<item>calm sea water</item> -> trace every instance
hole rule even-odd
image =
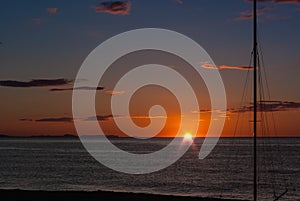
[[[77,138],[0,138],[0,189],[61,190],[83,190],[88,191],[103,190],[150,193],[210,197],[215,197],[251,199],[252,191],[252,140],[248,138],[222,138],[212,153],[205,160],[198,160],[199,149],[202,143],[202,139],[196,139],[190,150],[179,160],[168,168],[154,173],[143,175],[129,175],[116,172],[105,167],[92,158],[83,147]],[[288,189],[288,193],[280,200],[300,200],[300,138],[270,138],[266,139],[259,139],[259,200],[272,200],[274,189],[278,195]],[[112,143],[125,150],[138,153],[158,150],[170,143],[170,139],[153,139],[145,141],[130,139],[113,138]],[[95,143],[101,143],[100,139]]]

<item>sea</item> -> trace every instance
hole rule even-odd
[[[140,175],[134,175],[117,172],[108,168],[97,161],[87,152],[78,138],[73,137],[0,137],[0,189],[13,189],[59,191],[95,191],[99,190],[125,192],[204,197],[240,199],[252,200],[253,190],[253,154],[252,150],[253,140],[249,138],[220,138],[218,143],[209,156],[202,160],[198,159],[199,150],[203,142],[203,138],[196,138],[188,151],[178,161],[166,168],[156,172]],[[300,138],[258,138],[258,200],[274,200],[276,196],[283,200],[300,200]],[[160,150],[171,142],[171,138],[154,138],[146,140],[142,140],[131,138],[118,138],[114,137],[109,140],[119,148],[134,153],[145,153]],[[94,143],[103,143],[102,139],[95,139]]]

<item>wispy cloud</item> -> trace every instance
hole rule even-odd
[[[37,122],[73,122],[73,118],[71,117],[61,117],[59,118],[45,118],[34,120]]]
[[[241,70],[253,70],[253,67],[251,66],[232,66],[226,65],[223,65],[219,66],[219,69],[226,69]]]
[[[106,1],[108,2],[103,2],[99,4],[99,5],[95,7],[95,11],[97,12],[101,12],[113,14],[117,15],[118,14],[122,15],[126,15],[130,13],[131,5],[132,4],[128,1]]]
[[[217,66],[208,62],[201,62],[201,66],[202,68],[215,69],[217,70],[219,68]]]
[[[285,111],[298,109],[300,108],[300,104],[299,102],[283,101],[258,101],[257,104],[257,108],[259,112],[270,112]],[[248,104],[250,105],[237,109],[232,109],[231,112],[235,113],[242,112],[240,113],[247,112],[252,112],[254,108],[253,103]]]
[[[35,121],[33,119],[23,118],[21,119],[18,120],[20,121]]]
[[[202,113],[212,113],[213,112],[218,113],[222,113],[225,111],[219,110],[214,110],[206,109],[202,109],[198,111],[196,110],[195,110],[191,112],[195,114]]]
[[[91,90],[102,91],[104,94],[109,95],[121,95],[125,93],[125,91],[121,90],[123,91],[109,90],[105,90],[105,87],[98,87],[94,88],[94,87],[85,86],[83,87],[79,87],[75,88],[71,87],[67,88],[55,88],[49,89],[49,91],[54,92],[63,92],[77,90]]]
[[[228,115],[232,112],[229,109],[225,110],[214,110],[206,109],[202,109],[200,110],[195,110],[191,112],[194,114],[209,114],[211,115],[212,113],[218,117],[225,118],[229,118],[230,116]],[[216,118],[215,120],[217,120]]]
[[[25,81],[7,80],[1,80],[0,82],[0,86],[9,87],[40,87],[57,86],[66,85],[72,82],[72,80],[65,79],[61,78],[62,79],[32,79],[31,81],[23,82]]]
[[[96,117],[92,116],[94,117],[89,117],[85,120],[88,121],[97,121],[95,120],[100,121],[106,121],[112,119],[113,119],[113,115],[97,115]]]
[[[36,122],[73,122],[73,118],[71,117],[60,117],[56,118],[44,118],[38,119],[34,120],[36,119],[27,118],[23,118],[19,119],[19,121],[23,121]]]
[[[263,100],[257,102],[257,111],[260,112],[272,112],[287,111],[300,109],[300,102],[287,101],[283,101],[271,100],[269,101]],[[240,108],[231,108],[226,110],[226,114],[229,115],[233,113],[238,113],[253,112],[254,108],[253,103],[249,103],[249,104]],[[202,113],[200,114],[205,114],[218,113],[222,114],[225,112],[220,110],[203,109],[201,110],[196,110],[192,111],[192,113],[197,114]]]
[[[292,18],[291,16],[279,16],[275,14],[266,11],[268,10],[272,10],[281,4],[291,4],[300,5],[300,0],[258,0],[258,2],[265,3],[267,3],[265,5],[257,9],[257,12],[258,16],[262,16],[264,20],[286,20]],[[237,21],[251,20],[253,17],[253,10],[247,10],[242,12],[239,14],[241,15],[236,18]],[[251,3],[254,1],[252,0],[245,0],[245,2],[249,2]],[[269,5],[272,4],[272,6]]]
[[[116,118],[127,119],[125,118],[138,119],[164,119],[168,117],[159,115],[155,116],[139,115],[133,115],[129,116],[123,115],[113,115],[109,114],[111,115],[104,115],[89,117],[86,119],[84,120],[89,121],[105,121],[110,120]]]
[[[201,67],[204,68],[219,70],[227,69],[236,70],[253,70],[253,67],[251,66],[245,66],[229,65],[223,65],[217,66],[208,62],[201,62]]]
[[[124,90],[120,91],[112,90],[105,90],[105,93],[109,95],[121,95],[125,93],[125,91]]]
[[[259,2],[269,2],[273,3],[286,4],[300,4],[300,0],[256,0]],[[253,2],[253,0],[246,0],[246,2]]]
[[[52,14],[56,14],[58,10],[58,8],[54,7],[50,7],[52,8],[48,8],[46,9],[48,13]]]
[[[95,87],[97,88],[91,87],[87,87],[88,86],[84,87],[70,88],[53,88],[48,91],[59,92],[66,91],[81,90],[95,90],[100,91],[104,89],[104,87]]]
[[[240,16],[239,16],[235,19],[239,21],[246,20],[251,20],[253,17],[253,10],[251,9],[249,10],[247,10],[240,12]],[[257,15],[260,16],[265,15],[265,11],[270,10],[274,9],[273,8],[268,6],[263,6],[257,9]]]

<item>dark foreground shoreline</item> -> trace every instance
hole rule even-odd
[[[138,193],[112,192],[106,191],[95,191],[91,192],[81,191],[39,191],[17,190],[0,190],[0,195],[3,200],[8,201],[103,201],[107,200],[122,201],[232,201],[228,199],[207,198],[191,197],[183,196],[161,195],[148,194]]]

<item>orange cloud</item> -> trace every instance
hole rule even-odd
[[[52,7],[51,8],[47,8],[47,12],[51,14],[56,14],[58,9],[59,8]]]
[[[253,70],[253,67],[251,66],[232,66],[226,65],[223,65],[219,66],[219,69],[226,69],[241,70]]]
[[[129,14],[131,6],[131,3],[128,1],[114,1],[112,2],[103,2],[99,4],[99,5],[95,7],[95,11],[97,12],[101,12],[113,14],[118,15],[116,14],[125,15]]]
[[[105,93],[109,95],[121,95],[125,93],[125,91],[120,91],[110,90],[106,90]]]
[[[218,69],[218,67],[213,64],[212,64],[208,62],[201,62],[201,67],[203,68],[214,69]]]
[[[222,70],[220,69],[225,69],[240,70],[253,70],[253,67],[251,66],[239,66],[223,65],[217,66],[208,62],[201,62],[201,67],[203,68],[214,69],[218,70],[218,69]]]

